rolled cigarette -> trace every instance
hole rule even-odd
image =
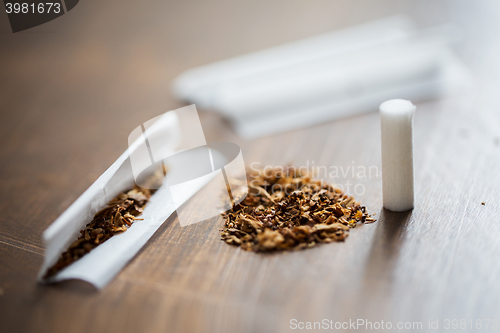
[[[383,204],[386,209],[397,212],[408,210],[414,208],[413,166],[413,152],[412,125],[413,115],[416,108],[409,100],[395,99],[384,102],[380,105],[381,127],[383,198]]]

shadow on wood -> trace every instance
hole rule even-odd
[[[390,293],[391,282],[393,279],[393,269],[399,256],[400,249],[406,232],[407,226],[411,218],[412,211],[398,212],[393,212],[382,208],[377,223],[377,227],[364,274],[363,285],[360,290],[361,293],[359,299],[361,303],[359,306],[366,318],[381,318],[388,313],[388,308],[391,304],[375,304],[375,300],[379,299],[382,294]]]

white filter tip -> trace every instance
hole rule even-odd
[[[416,107],[410,101],[399,99],[393,99],[380,104],[382,153],[383,204],[386,209],[398,212],[408,210],[414,208],[413,160],[412,120]]]

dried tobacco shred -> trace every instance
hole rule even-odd
[[[136,217],[143,213],[143,210],[155,190],[141,188],[136,185],[134,188],[119,195],[110,202],[107,207],[96,213],[92,221],[86,226],[84,230],[80,231],[81,235],[78,239],[69,246],[68,250],[63,253],[58,261],[53,267],[49,269],[45,277],[49,277],[54,275],[61,270],[84,256],[100,244],[117,234],[125,231],[133,224],[135,220],[142,220]]]
[[[248,182],[249,192],[246,198],[239,204],[223,215],[226,220],[220,236],[228,244],[240,246],[245,250],[259,252],[301,249],[319,244],[345,240],[350,228],[354,228],[359,223],[371,223],[375,221],[366,211],[365,207],[361,206],[351,197],[329,184],[312,178],[310,172],[292,167],[267,169],[267,172],[257,171],[248,174]]]

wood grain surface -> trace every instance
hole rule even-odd
[[[499,5],[492,1],[271,1],[81,1],[71,12],[47,24],[12,35],[6,15],[0,15],[0,332],[292,332],[290,321],[314,322],[326,319],[338,322],[361,319],[377,322],[422,322],[422,331],[428,331],[429,323],[438,320],[441,332],[447,318],[467,321],[461,332],[495,331],[491,325],[485,329],[487,319],[500,321],[500,93],[500,42]],[[451,21],[462,28],[462,39],[454,49],[474,74],[474,86],[457,96],[418,104],[414,127],[416,207],[411,213],[393,213],[382,209],[380,176],[360,178],[350,173],[332,181],[364,187],[364,191],[355,197],[377,215],[378,222],[353,229],[345,243],[327,244],[303,251],[266,255],[245,252],[219,240],[220,217],[181,229],[175,215],[169,218],[137,256],[105,289],[98,293],[79,281],[41,287],[35,280],[44,252],[40,234],[126,149],[128,133],[139,124],[163,112],[182,106],[169,92],[172,78],[189,68],[400,12],[410,15],[422,27]],[[245,163],[338,166],[380,166],[379,118],[376,112],[248,142],[236,138],[228,123],[207,110],[199,110],[207,141],[230,141],[241,145]],[[482,330],[476,329],[476,320],[483,320]]]

